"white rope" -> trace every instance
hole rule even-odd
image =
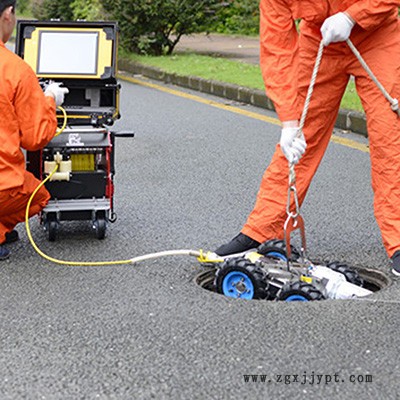
[[[317,55],[309,86],[304,106],[300,121],[298,137],[300,137],[304,126],[310,103],[314,88],[315,83],[320,65],[322,58],[324,46],[322,41],[321,40]]]
[[[304,105],[303,111],[301,117],[298,131],[296,137],[300,138],[302,134],[311,99],[313,92],[318,72],[322,58],[324,46],[321,40],[317,55],[311,78],[310,83]],[[295,172],[294,167],[294,163],[289,163],[289,186],[293,186],[296,180]]]
[[[399,103],[397,99],[391,97],[390,95],[380,82],[378,80],[364,60],[361,55],[349,38],[346,42],[358,60],[382,93],[389,102],[391,105],[392,110],[398,114],[400,117]]]

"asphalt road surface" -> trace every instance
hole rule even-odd
[[[72,267],[55,265],[39,257],[32,248],[21,225],[18,229],[22,240],[10,246],[12,257],[0,265],[0,399],[9,399],[398,399],[400,395],[398,330],[400,322],[398,282],[362,301],[327,301],[304,303],[287,303],[233,300],[202,289],[192,281],[202,268],[193,257],[169,257],[132,266]],[[40,248],[55,257],[76,260],[123,259],[167,249],[212,249],[229,239],[239,231],[253,205],[261,177],[279,139],[279,127],[272,123],[146,86],[123,82],[121,101],[123,118],[115,125],[120,130],[134,129],[135,139],[118,139],[116,151],[117,164],[115,205],[119,220],[108,228],[106,240],[100,241],[95,238],[89,223],[63,222],[58,241],[49,244],[36,218],[32,219],[32,232]],[[338,259],[360,267],[373,267],[389,274],[389,266],[373,215],[369,154],[351,147],[331,143],[303,207],[310,258],[334,261]],[[242,110],[273,117],[273,113],[230,104]],[[255,375],[259,382],[245,382],[245,375]],[[223,100],[202,96],[207,99],[223,104]]]

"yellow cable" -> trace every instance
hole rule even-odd
[[[29,219],[29,212],[31,203],[35,195],[40,189],[56,172],[58,168],[58,164],[46,179],[39,184],[30,197],[26,208],[25,219],[26,230],[29,241],[36,252],[41,256],[49,261],[57,264],[73,266],[99,266],[114,265],[133,264],[139,262],[162,257],[169,256],[185,255],[197,257],[200,262],[204,263],[211,262],[215,262],[215,260],[208,259],[204,254],[202,250],[199,251],[195,250],[176,250],[164,251],[156,253],[148,254],[130,259],[124,260],[110,261],[88,262],[67,261],[54,258],[45,254],[44,252],[40,250],[34,241],[30,230]],[[210,251],[207,255],[211,254]]]
[[[67,261],[54,258],[45,254],[36,244],[31,234],[29,222],[29,212],[32,201],[34,197],[41,187],[45,185],[58,170],[59,164],[57,164],[53,171],[49,174],[50,175],[39,184],[30,197],[26,207],[25,218],[25,223],[27,235],[30,242],[35,251],[41,256],[49,261],[57,264],[73,266],[96,266],[117,265],[130,264],[161,257],[176,255],[185,255],[197,257],[198,261],[201,263],[218,263],[224,260],[210,252],[204,253],[203,250],[198,251],[196,250],[178,250],[164,251],[156,253],[148,254],[125,260],[110,261],[88,262]],[[67,114],[64,108],[59,106],[58,109],[61,110],[64,116],[64,122],[61,128],[56,132],[55,136],[60,135],[65,129],[67,125]]]
[[[64,117],[64,121],[62,126],[61,128],[57,130],[56,134],[53,136],[55,137],[61,134],[65,129],[67,125],[67,121],[68,117],[66,111],[63,107],[59,106],[56,108],[58,109],[62,112]]]
[[[40,250],[34,241],[30,230],[29,221],[29,211],[31,203],[33,199],[36,194],[40,189],[54,174],[58,168],[58,164],[47,178],[39,184],[35,190],[30,197],[26,208],[25,219],[25,223],[26,227],[27,235],[31,244],[37,253],[47,260],[57,264],[75,266],[98,266],[113,265],[130,264],[135,261],[133,259],[113,261],[89,262],[84,262],[66,261],[57,259],[49,256]]]

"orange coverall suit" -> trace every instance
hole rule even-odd
[[[261,50],[261,68],[268,96],[273,100],[280,120],[285,121],[300,119],[321,37],[320,28],[326,18],[338,12],[347,12],[356,23],[351,33],[350,38],[376,76],[393,98],[400,99],[400,35],[398,14],[399,0],[261,0],[260,6],[261,16],[260,32]],[[400,118],[391,110],[390,105],[355,57],[345,42],[338,42],[325,47],[304,129],[307,149],[296,168],[297,188],[300,205],[304,201],[308,188],[328,145],[345,88],[351,74],[355,77],[356,87],[366,114],[372,170],[372,186],[374,193],[374,211],[389,258],[400,248]],[[288,162],[278,145],[271,162],[263,176],[255,206],[242,230],[244,234],[259,242],[274,238],[283,238],[283,226],[287,217],[286,210],[288,183]],[[294,19],[302,19],[299,35],[294,24]]]
[[[5,241],[5,234],[13,230],[17,223],[24,221],[25,217],[25,209],[30,196],[40,182],[30,173],[26,171],[24,156],[21,147],[32,152],[45,146],[53,137],[56,131],[57,125],[55,109],[56,105],[53,98],[45,96],[32,69],[19,57],[7,49],[0,40],[0,178],[0,244]],[[46,189],[42,187],[32,202],[30,216],[39,213],[47,203],[50,197]]]

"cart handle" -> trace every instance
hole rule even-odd
[[[111,132],[111,135],[114,137],[134,137],[135,135],[135,133],[133,132]]]

